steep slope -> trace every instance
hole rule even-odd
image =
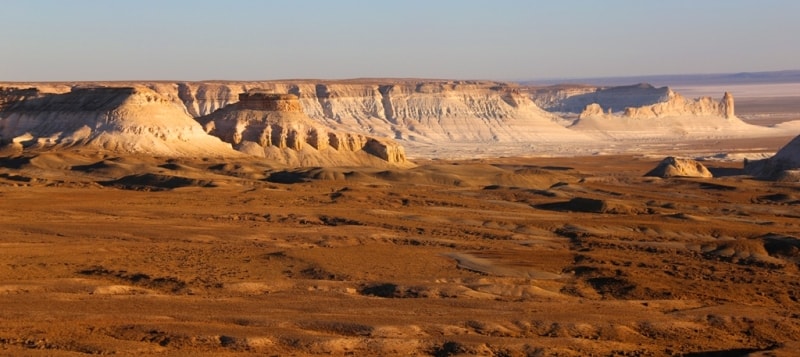
[[[0,110],[0,139],[5,142],[12,142],[30,149],[56,147],[88,146],[113,151],[172,156],[202,155],[215,156],[238,155],[230,146],[213,137],[207,135],[196,121],[179,105],[146,88],[140,87],[121,87],[117,88],[76,88],[65,94],[50,94],[30,93],[23,97],[6,96],[6,102]]]
[[[559,124],[559,118],[538,108],[530,99],[522,95],[512,86],[494,82],[464,81],[366,81],[346,81],[333,83],[312,81],[282,82],[208,83],[178,83],[179,97],[189,112],[196,116],[208,115],[215,110],[236,101],[235,97],[253,88],[261,88],[278,93],[289,93],[297,95],[304,112],[311,118],[326,124],[330,128],[357,132],[365,134],[392,137],[412,146],[416,143],[432,144],[494,142],[561,142],[586,140],[581,134],[571,133]]]
[[[359,166],[394,167],[410,167],[414,165],[406,160],[403,148],[392,140],[375,138],[363,135],[332,130],[319,123],[312,120],[303,113],[298,97],[291,94],[277,94],[260,91],[253,91],[239,95],[239,101],[209,115],[198,118],[208,132],[234,145],[236,149],[250,155],[269,158],[291,166]]]
[[[797,136],[783,147],[772,157],[768,159],[753,161],[745,161],[745,171],[749,174],[762,179],[800,182],[800,136]]]
[[[554,112],[581,113],[587,105],[596,104],[603,108],[603,112],[614,111],[620,111],[627,107],[638,107],[656,104],[662,102],[668,101],[672,91],[666,87],[657,88],[647,83],[634,84],[636,85],[610,87],[606,88],[586,86],[554,86],[534,89],[530,92],[534,101],[546,110]]]
[[[696,140],[743,137],[783,136],[793,132],[786,125],[771,129],[746,124],[734,116],[732,98],[719,102],[709,99],[689,100],[667,89],[666,100],[662,88],[643,85],[599,89],[589,86],[559,88],[551,99],[556,101],[589,94],[610,106],[590,105],[578,120],[562,118],[544,110],[535,104],[525,87],[500,82],[399,79],[355,79],[334,81],[306,80],[248,82],[243,81],[172,82],[30,83],[0,84],[0,87],[35,88],[34,96],[70,95],[72,88],[99,86],[111,88],[135,87],[158,93],[160,99],[173,103],[186,114],[198,120],[240,101],[239,95],[256,89],[295,95],[304,114],[317,125],[336,132],[347,132],[378,138],[391,138],[402,144],[411,157],[467,158],[475,157],[564,154],[569,155],[634,150],[642,143],[669,142],[678,139]],[[8,107],[22,94],[5,95],[0,91],[0,105]],[[622,103],[636,104],[623,111]],[[617,114],[607,114],[609,107]]]

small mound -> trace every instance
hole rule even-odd
[[[688,214],[681,212],[673,214],[667,215],[664,217],[670,218],[688,221],[708,221],[708,219],[706,218]]]
[[[739,239],[722,241],[710,246],[704,247],[704,251],[707,256],[744,264],[755,264],[784,265],[785,263],[781,260],[770,256],[765,246],[765,242],[760,239],[755,239],[741,238]]]
[[[788,205],[800,204],[800,198],[793,195],[782,193],[772,194],[759,196],[752,201],[760,203],[781,204],[790,204]]]
[[[765,249],[771,256],[787,258],[800,263],[800,239],[796,237],[772,234],[768,234],[762,237]]]
[[[649,211],[643,206],[632,202],[617,200],[598,199],[579,197],[575,197],[568,201],[542,204],[534,206],[537,208],[554,211],[573,212],[599,213],[614,214],[637,214],[646,213]]]
[[[195,179],[183,177],[146,173],[148,174],[139,174],[126,176],[116,180],[97,182],[104,186],[131,190],[154,191],[168,190],[183,187],[214,187],[213,181]]]
[[[673,157],[667,157],[660,162],[657,167],[645,174],[646,177],[659,177],[663,178],[678,177],[688,177],[709,178],[713,177],[712,173],[702,164],[692,159],[684,159]]]
[[[95,288],[92,292],[92,294],[99,295],[124,295],[147,294],[152,292],[149,290],[137,287],[126,285],[109,285],[105,286],[99,286]]]

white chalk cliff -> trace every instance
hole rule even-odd
[[[31,149],[61,147],[87,146],[105,150],[169,156],[182,156],[193,155],[218,156],[237,155],[230,145],[206,134],[200,125],[180,105],[145,87],[120,87],[116,88],[76,88],[64,94],[45,94],[34,90],[16,91],[14,95],[6,95],[0,105],[0,140]]]
[[[567,99],[582,95],[620,106],[628,99],[638,104],[627,109],[617,108],[610,115],[602,104],[590,104],[577,120],[563,118],[537,107],[527,89],[513,84],[484,81],[408,80],[363,79],[359,80],[325,81],[310,80],[247,82],[224,81],[192,82],[0,83],[0,140],[23,142],[27,145],[72,145],[76,143],[104,144],[103,132],[113,132],[115,136],[139,131],[152,134],[120,140],[105,139],[106,146],[145,152],[191,152],[192,143],[213,139],[217,144],[199,144],[200,152],[209,152],[220,143],[196,125],[209,123],[209,115],[214,115],[215,134],[241,151],[266,155],[280,146],[265,145],[264,139],[252,136],[273,119],[289,129],[288,119],[271,114],[244,120],[231,113],[243,94],[256,90],[294,95],[303,114],[302,125],[336,133],[349,133],[377,140],[393,139],[403,146],[411,157],[461,157],[544,154],[572,154],[604,151],[612,143],[664,142],[679,139],[696,139],[785,135],[787,130],[749,125],[735,117],[731,95],[720,101],[708,99],[689,100],[667,89],[641,85],[595,90],[584,88],[571,92],[567,89],[553,95]],[[63,109],[47,105],[48,101],[93,101],[105,95],[101,89],[130,99],[92,107],[73,106]],[[185,138],[185,149],[170,149],[163,138]],[[98,126],[109,114],[114,126]],[[392,145],[386,145],[385,158],[393,157]],[[136,93],[125,94],[125,88],[135,88]],[[135,99],[145,94],[151,101]],[[150,137],[152,142],[135,143]],[[75,99],[81,95],[95,99]],[[179,118],[171,123],[168,117]],[[237,130],[243,126],[254,129]]]
[[[239,95],[239,101],[198,119],[203,125],[208,133],[234,145],[236,149],[250,155],[268,158],[292,166],[380,166],[409,167],[414,165],[407,161],[402,147],[392,140],[333,130],[307,117],[304,113],[296,95],[267,93],[262,91],[253,91]]]
[[[603,108],[603,112],[616,112],[621,111],[628,107],[640,107],[668,101],[672,91],[667,87],[658,88],[646,83],[634,84],[636,85],[606,87],[599,87],[583,85],[559,85],[533,89],[531,93],[532,99],[541,107],[551,112],[580,113],[590,104],[596,104]]]
[[[558,117],[539,108],[526,96],[519,93],[514,86],[495,82],[465,81],[404,81],[354,80],[331,83],[319,81],[229,82],[185,82],[173,84],[154,84],[153,89],[182,102],[193,116],[201,117],[238,100],[238,95],[253,89],[261,89],[277,93],[296,94],[304,112],[311,118],[331,128],[400,140],[407,147],[417,148],[419,144],[473,143],[556,142],[577,142],[587,140],[582,134],[565,130]]]
[[[701,139],[739,137],[753,137],[774,135],[778,130],[745,123],[735,116],[733,96],[727,92],[719,102],[707,97],[690,100],[670,90],[667,101],[639,107],[627,107],[621,115],[606,113],[604,109],[595,103],[586,106],[579,118],[570,128],[600,138],[618,140],[626,139],[631,140],[670,138]]]

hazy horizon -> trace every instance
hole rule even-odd
[[[676,1],[668,2],[584,1],[554,2],[506,1],[455,1],[387,3],[349,0],[333,3],[321,1],[285,2],[235,1],[222,4],[208,1],[143,1],[132,3],[85,0],[70,1],[33,0],[7,2],[0,17],[0,30],[7,34],[0,66],[0,81],[208,80],[338,79],[353,78],[425,78],[513,80],[625,77],[683,74],[706,74],[796,70],[800,51],[793,43],[793,35],[800,32],[800,24],[792,18],[800,11],[800,3],[783,0],[755,3],[745,1],[711,2]]]

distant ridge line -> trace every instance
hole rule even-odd
[[[519,83],[525,85],[585,84],[608,86],[628,85],[638,83],[649,83],[657,87],[666,86],[709,85],[756,84],[800,83],[800,70],[783,70],[779,71],[746,72],[730,73],[690,74],[655,75],[639,76],[603,77],[585,78],[570,78],[517,81]]]

